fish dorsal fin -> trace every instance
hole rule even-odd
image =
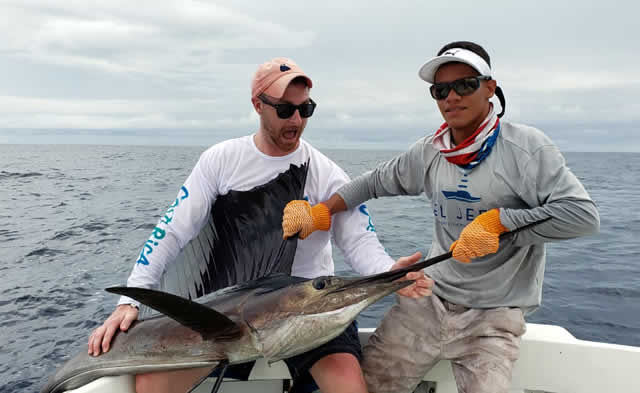
[[[242,333],[238,326],[226,316],[208,307],[190,300],[171,294],[150,289],[131,287],[112,287],[106,289],[106,291],[132,298],[149,307],[169,317],[199,333],[206,339],[215,339],[220,340],[233,339],[239,337]]]
[[[268,182],[247,191],[230,190],[227,194],[218,196],[212,207],[209,217],[199,234],[184,247],[174,263],[168,265],[160,289],[189,299],[195,299],[224,288],[277,273],[290,274],[297,244],[297,236],[283,240],[281,223],[283,209],[288,202],[295,199],[302,199],[309,166],[309,161],[298,166],[291,164],[289,168]],[[146,317],[150,314],[147,307],[141,307],[140,318]]]

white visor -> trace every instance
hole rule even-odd
[[[458,62],[466,64],[475,69],[480,75],[491,76],[491,69],[486,61],[475,53],[469,50],[460,48],[454,48],[447,50],[441,55],[433,58],[426,62],[419,70],[419,77],[427,82],[432,84],[435,83],[435,75],[439,67],[445,63],[454,62]]]

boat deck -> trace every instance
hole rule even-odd
[[[640,347],[636,347],[578,340],[564,328],[550,325],[527,324],[527,331],[523,338],[520,355],[514,370],[512,385],[512,393],[566,392],[577,393],[640,393],[640,380],[635,378],[640,371]],[[256,363],[248,381],[225,381],[219,391],[225,393],[242,393],[249,392],[282,393],[290,374],[282,361],[269,365],[262,359]],[[440,361],[424,378],[424,382],[416,391],[422,393],[456,393],[457,391],[449,361]],[[128,376],[102,378],[83,387],[69,392],[76,393],[96,393],[111,392],[134,393],[133,376]],[[215,381],[213,377],[201,384],[194,392],[199,393],[209,393]],[[366,342],[374,329],[359,329],[361,342]]]

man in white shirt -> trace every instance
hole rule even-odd
[[[300,139],[309,117],[313,114],[316,104],[308,95],[313,82],[292,60],[284,58],[275,58],[261,65],[254,76],[252,83],[251,101],[260,118],[260,128],[256,134],[222,142],[213,146],[203,153],[178,195],[168,214],[160,220],[142,251],[128,280],[128,286],[151,288],[157,287],[167,265],[174,262],[179,252],[202,228],[216,199],[232,190],[245,191],[266,183],[293,165],[310,163],[304,193],[306,199],[314,205],[326,199],[341,186],[349,181],[348,176],[333,162],[305,141]],[[309,278],[334,274],[330,238],[344,251],[345,259],[359,274],[373,274],[409,265],[421,258],[419,253],[393,261],[386,253],[371,228],[366,209],[355,208],[336,216],[332,224],[330,217],[311,212],[319,227],[332,230],[299,235],[307,241],[298,243],[292,269],[292,275]],[[301,384],[311,376],[323,392],[350,393],[367,391],[360,367],[361,352],[355,322],[342,335],[318,348],[286,361],[296,384]],[[109,350],[111,339],[118,330],[126,331],[138,315],[137,302],[124,296],[115,311],[89,338],[88,353],[96,356]],[[170,392],[185,391],[211,371],[209,367],[168,372],[136,375],[136,388],[138,392]],[[403,296],[416,297],[430,295],[433,282],[421,272],[407,273],[406,278],[417,280],[414,284],[398,292]]]

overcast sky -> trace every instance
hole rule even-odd
[[[279,2],[236,0],[227,2],[152,0],[58,1],[0,0],[0,143],[73,143],[210,145],[221,140],[254,132],[259,122],[250,105],[250,79],[258,64],[279,55],[294,59],[315,82],[311,95],[319,105],[305,132],[305,138],[322,148],[405,148],[422,135],[433,133],[442,120],[426,84],[417,77],[419,67],[449,41],[470,40],[482,44],[491,56],[493,72],[507,99],[506,120],[534,125],[549,134],[564,151],[640,151],[640,54],[639,3],[635,1],[371,1],[297,1]]]

